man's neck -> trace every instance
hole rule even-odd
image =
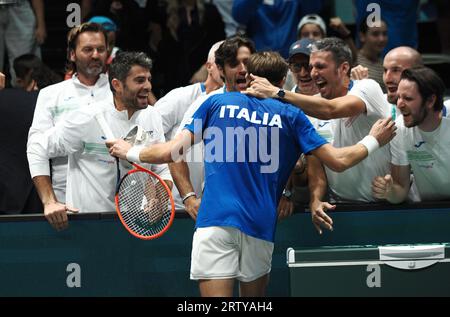
[[[240,91],[236,90],[233,88],[226,85],[225,86],[225,91],[228,92],[238,92]]]
[[[418,125],[419,129],[425,132],[431,132],[435,130],[440,126],[442,119],[442,111],[434,111],[430,113],[429,113],[425,119],[422,123]]]
[[[77,77],[79,81],[83,84],[87,86],[94,86],[98,80],[100,76],[101,75],[95,76],[97,77],[92,77],[86,76],[80,73],[77,73]]]
[[[220,88],[222,86],[216,82],[211,76],[208,76],[205,82],[204,81],[205,90],[206,94],[208,94],[213,91]]]
[[[130,119],[136,111],[136,109],[129,109],[122,101],[122,100],[115,95],[114,96],[114,105],[116,109],[116,110],[121,111],[127,110],[128,115],[128,119]]]
[[[329,99],[332,99],[345,96],[346,96],[349,90],[350,78],[347,77],[347,76],[342,79],[342,84],[341,82],[335,91],[335,92],[332,98]]]

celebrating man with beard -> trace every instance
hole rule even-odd
[[[405,200],[410,189],[410,175],[412,171],[420,200],[448,200],[450,196],[450,176],[449,153],[450,144],[448,136],[450,132],[450,119],[446,116],[449,110],[443,104],[443,97],[445,90],[445,86],[441,78],[432,70],[426,67],[405,69],[401,75],[397,91],[397,106],[402,116],[397,119],[399,127],[398,134],[391,144],[392,157],[390,174],[375,177],[372,184],[372,188],[374,197],[387,200],[392,203],[399,203]]]
[[[32,125],[29,132],[29,146],[33,141],[33,135],[43,133],[53,127],[73,111],[81,106],[88,106],[93,103],[112,96],[109,88],[107,75],[103,74],[107,55],[107,39],[105,31],[97,24],[86,23],[72,29],[68,35],[67,42],[68,46],[67,51],[68,67],[74,74],[71,79],[52,85],[41,90],[37,101]],[[33,156],[29,156],[29,164],[32,177],[44,207],[45,216],[55,228],[62,224],[67,222],[67,210],[65,204],[66,200],[65,193],[66,189],[67,157],[56,157],[51,160],[51,164],[47,161],[36,160]]]

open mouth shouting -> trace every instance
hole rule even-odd
[[[327,85],[327,81],[323,79],[319,79],[315,81],[316,84],[318,88],[320,93],[323,94],[325,91],[325,89]]]
[[[247,87],[247,82],[245,77],[238,77],[237,79],[236,77],[236,82],[238,90],[241,91],[245,90]]]
[[[386,86],[387,89],[389,93],[394,94],[397,92],[398,85],[391,84],[387,83]]]
[[[140,104],[143,105],[147,105],[148,103],[148,98],[149,92],[142,92],[137,95],[137,99]]]

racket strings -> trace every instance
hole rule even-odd
[[[118,208],[124,222],[129,229],[142,236],[153,236],[164,230],[170,220],[171,214],[169,206],[170,199],[167,191],[157,178],[146,172],[139,171],[126,175],[120,184],[118,192],[119,200]]]

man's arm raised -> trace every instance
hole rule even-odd
[[[353,95],[347,95],[329,100],[318,96],[309,96],[290,91],[286,91],[283,100],[300,108],[308,115],[323,120],[328,120],[338,118],[351,117],[366,112],[366,106],[363,100]],[[278,98],[277,92],[281,89],[272,85],[267,79],[253,75],[250,76],[252,80],[251,85],[244,93],[261,98]]]
[[[328,167],[334,171],[341,172],[357,164],[368,156],[372,152],[390,142],[395,135],[395,129],[396,131],[395,123],[390,118],[382,119],[375,122],[368,136],[356,144],[348,147],[336,148],[329,144],[326,144],[310,152],[317,157]]]
[[[341,172],[357,164],[373,152],[380,146],[384,146],[394,137],[396,128],[394,122],[389,119],[381,119],[376,122],[371,129],[370,134],[357,144],[352,146],[340,148],[336,148],[329,144],[326,144],[311,152],[315,157],[308,157],[308,178],[310,193],[310,206],[312,221],[319,234],[322,234],[322,227],[333,231],[333,221],[326,213],[327,210],[333,210],[336,206],[323,201],[326,191],[327,182],[325,172],[320,161],[334,171]]]

